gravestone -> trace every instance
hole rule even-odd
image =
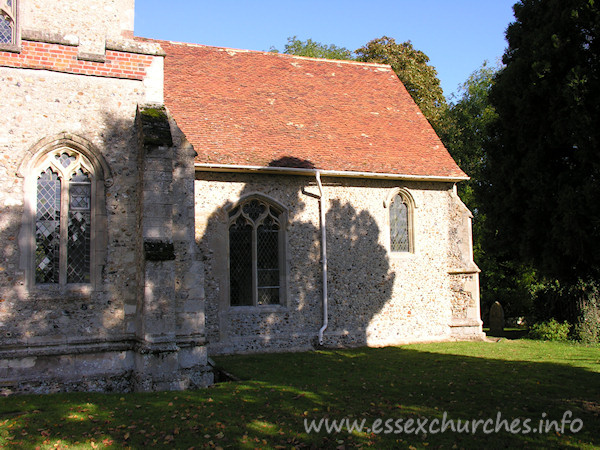
[[[497,301],[491,306],[489,314],[490,334],[493,335],[499,335],[503,334],[504,330],[504,314],[503,309],[500,303]]]

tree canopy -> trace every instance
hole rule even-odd
[[[503,58],[505,68],[499,73],[489,95],[498,117],[491,130],[491,136],[486,148],[485,178],[487,182],[484,199],[487,217],[496,227],[495,243],[513,257],[529,262],[548,276],[566,279],[598,275],[600,264],[600,102],[600,5],[592,0],[523,0],[514,6],[516,20],[507,30],[508,47]]]
[[[502,68],[498,65],[490,65],[486,62],[476,71],[472,73],[459,90],[459,97],[451,100],[445,113],[438,133],[444,144],[460,167],[470,176],[470,180],[458,184],[458,193],[473,214],[473,248],[475,261],[481,270],[480,278],[482,311],[485,315],[493,302],[500,301],[508,317],[526,316],[532,308],[532,286],[535,274],[529,267],[516,260],[507,260],[504,254],[488,244],[494,239],[494,230],[482,210],[481,189],[485,184],[483,170],[486,159],[485,147],[488,141],[490,128],[498,116],[490,102],[489,95],[497,73]]]
[[[441,117],[446,106],[446,101],[435,68],[429,64],[429,57],[421,51],[414,48],[410,41],[398,44],[393,38],[385,36],[372,40],[355,52],[359,61],[389,64],[393,69],[425,116],[437,130],[440,124]]]
[[[496,74],[500,68],[499,66],[490,66],[486,61],[479,69],[471,74],[467,80],[459,89],[461,97],[456,100],[451,101],[444,115],[443,126],[438,130],[438,134],[457,163],[472,179],[459,185],[459,192],[463,200],[471,210],[478,209],[474,194],[477,186],[482,180],[482,171],[485,159],[484,146],[488,139],[490,126],[497,117],[494,107],[490,104],[489,95]]]
[[[328,45],[308,39],[305,41],[300,40],[295,36],[291,37],[288,37],[283,53],[292,55],[328,59],[333,59],[350,60],[354,59],[353,52],[346,48],[337,46],[332,44]],[[272,48],[271,51],[278,52],[276,49]]]

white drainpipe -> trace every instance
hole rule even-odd
[[[320,171],[316,171],[315,174],[320,194],[320,218],[321,236],[322,258],[322,266],[323,288],[322,292],[323,314],[323,326],[319,329],[318,338],[319,345],[323,345],[323,334],[328,326],[328,305],[327,282],[327,260],[326,237],[326,222],[323,190],[320,175]]]

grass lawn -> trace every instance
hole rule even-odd
[[[219,357],[217,363],[243,381],[220,383],[206,390],[172,393],[130,394],[67,394],[7,397],[0,400],[0,448],[136,448],[152,447],[173,448],[304,448],[353,448],[358,447],[395,448],[530,448],[600,448],[600,348],[561,343],[503,339],[496,343],[470,342],[410,345],[397,348],[332,350],[295,354],[277,354]],[[319,433],[306,433],[304,422],[325,419],[354,419],[359,426],[364,419],[363,431],[326,433],[324,423]],[[563,416],[573,421],[557,432],[550,422],[555,420],[560,429]],[[450,420],[457,426],[460,418],[463,432],[451,431]],[[415,432],[420,424],[432,429],[427,434]],[[447,431],[440,433],[445,412]],[[472,432],[473,420],[480,422],[476,433]],[[543,428],[550,425],[548,432],[539,432],[540,420]],[[467,420],[470,433],[463,431]],[[379,433],[366,431],[373,426]],[[511,427],[522,432],[509,433]],[[487,431],[482,431],[488,418]]]

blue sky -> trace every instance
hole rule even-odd
[[[354,50],[371,40],[386,35],[401,43],[409,39],[416,48],[426,53],[436,69],[446,96],[450,96],[486,59],[493,64],[501,57],[506,47],[504,32],[509,23],[514,20],[512,6],[517,0],[274,0],[169,0],[136,0],[135,35],[144,37],[252,50],[269,50],[272,46],[282,51],[289,36],[296,36],[302,40],[311,39],[324,44],[332,44]]]

